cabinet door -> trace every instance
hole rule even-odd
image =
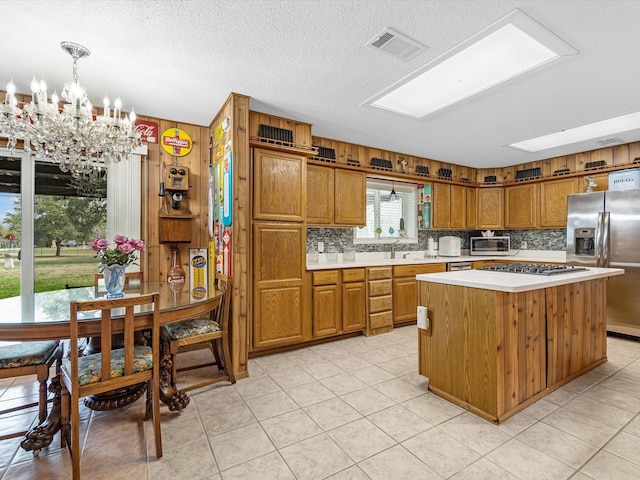
[[[342,286],[342,303],[343,305],[342,312],[343,332],[345,333],[354,331],[363,330],[365,326],[366,314],[366,290],[364,282],[355,282],[351,283],[344,283]]]
[[[253,349],[273,347],[301,342],[311,339],[311,319],[304,312],[304,301],[305,245],[306,231],[301,224],[288,224],[263,223],[254,225],[253,258],[254,292],[253,312],[252,345]],[[287,252],[277,256],[275,252]]]
[[[467,203],[466,214],[466,229],[477,229],[477,223],[478,211],[477,207],[478,189],[471,187],[467,187],[466,198]]]
[[[366,173],[357,171],[338,169],[335,170],[335,214],[334,219],[336,225],[364,226],[366,223]]]
[[[539,224],[538,217],[538,184],[528,184],[524,185],[513,186],[505,188],[505,229],[537,228]]]
[[[477,192],[477,229],[502,229],[504,225],[503,217],[504,213],[504,191],[502,187],[493,187],[489,188],[479,188]]]
[[[314,338],[337,334],[340,333],[342,321],[340,298],[340,290],[338,285],[313,286],[313,332]]]
[[[467,192],[467,187],[456,185],[450,185],[451,195],[450,224],[451,228],[463,229],[466,228],[466,218],[467,200],[466,196]]]
[[[306,184],[307,206],[306,210],[307,222],[310,225],[324,225],[334,223],[334,200],[335,196],[334,183],[334,170],[330,168],[312,165],[307,165],[307,179]]]
[[[450,228],[451,195],[450,185],[439,183],[434,183],[432,193],[432,229]]]
[[[415,277],[404,277],[400,278],[394,278],[393,283],[393,318],[394,324],[415,320],[417,315],[417,299],[418,295],[417,286],[417,282]]]
[[[306,197],[305,181],[306,177],[306,159],[301,156],[270,150],[254,149],[254,169],[253,173],[254,183],[254,219],[261,220],[289,221],[300,222],[305,221]]]
[[[557,227],[564,228],[567,224],[567,197],[571,194],[577,193],[577,178],[570,178],[566,179],[544,182],[540,183],[540,227]]]

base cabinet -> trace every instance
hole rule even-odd
[[[393,329],[393,294],[392,267],[367,267],[367,322],[365,332],[366,335],[373,335],[388,332]]]
[[[415,322],[417,318],[418,294],[418,283],[416,279],[416,275],[421,274],[444,272],[446,271],[446,263],[437,263],[435,264],[413,265],[394,266],[393,271],[393,324],[397,325],[410,322]]]
[[[543,289],[514,293],[424,282],[420,282],[420,302],[427,307],[431,328],[419,330],[419,374],[429,377],[429,388],[438,395],[491,421],[501,422],[556,389],[606,361],[606,279],[599,279]]]
[[[343,332],[346,333],[363,330],[366,322],[366,299],[365,268],[357,268],[355,269],[344,269],[342,272],[342,320]]]

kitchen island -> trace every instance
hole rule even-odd
[[[608,277],[625,273],[623,269],[589,268],[581,271],[547,276],[473,270],[417,275],[419,286],[419,305],[427,307],[428,323],[419,329],[419,373],[429,378],[429,389],[438,395],[488,420],[499,423],[561,386],[606,362],[606,281]]]

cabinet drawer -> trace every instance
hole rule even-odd
[[[369,296],[372,297],[384,295],[390,295],[392,292],[392,279],[386,280],[377,280],[368,282],[369,290]]]
[[[349,282],[355,282],[364,281],[365,277],[365,268],[357,268],[355,269],[346,269],[342,270],[342,280],[344,283]]]
[[[385,327],[393,325],[392,312],[383,312],[381,313],[369,314],[369,328],[374,329]]]
[[[378,279],[391,278],[392,276],[392,267],[369,267],[368,270],[368,276],[369,280],[374,280]]]
[[[392,311],[392,295],[385,295],[387,296],[371,297],[369,299],[369,312],[375,313],[379,312],[388,311]]]
[[[314,286],[318,285],[322,285],[339,284],[339,270],[327,270],[323,271],[313,271],[313,284]]]
[[[394,266],[393,271],[394,277],[414,276],[420,274],[443,272],[447,271],[446,270],[446,263],[435,263],[431,264],[424,264],[408,265]]]

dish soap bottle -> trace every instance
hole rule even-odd
[[[177,247],[172,249],[172,265],[167,274],[167,282],[172,289],[177,290],[181,289],[184,285],[186,277],[186,274],[181,265],[180,251]]]

